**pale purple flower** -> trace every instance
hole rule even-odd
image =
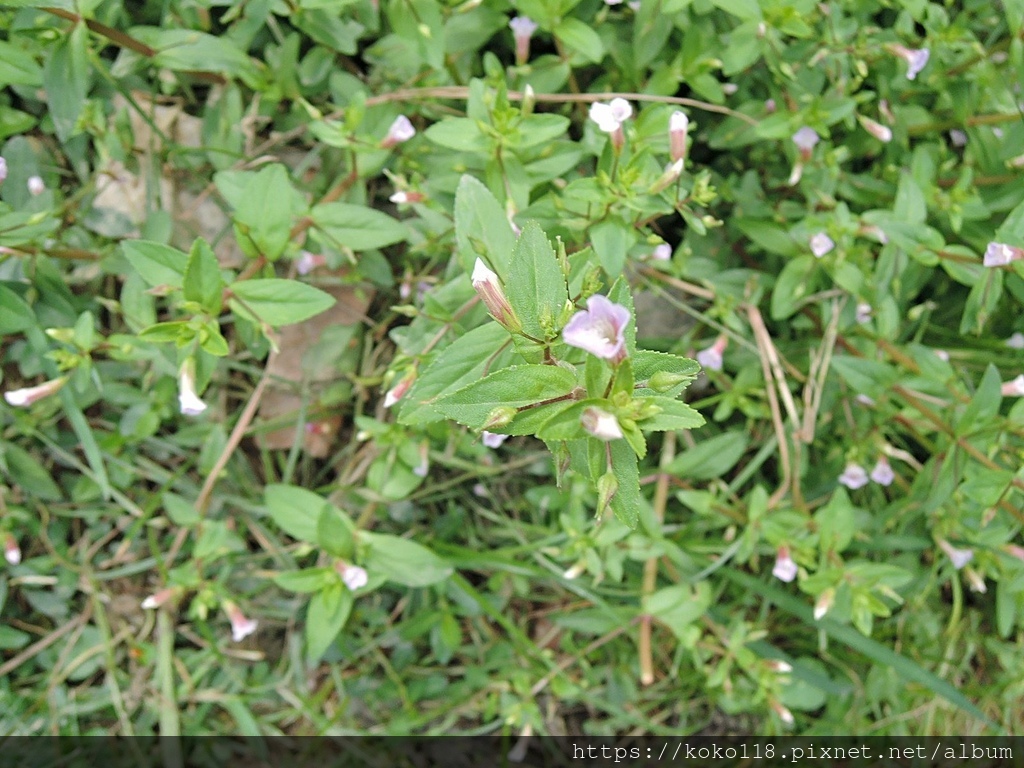
[[[587,301],[588,309],[577,312],[569,321],[563,329],[563,340],[571,346],[582,349],[600,358],[618,362],[625,357],[625,329],[631,317],[629,310],[623,306],[612,302],[602,295],[593,295]]]
[[[8,174],[8,168],[6,160],[0,155],[0,183],[2,183],[6,178]]]
[[[906,76],[908,80],[914,80],[927,64],[930,56],[930,52],[928,48],[918,49],[909,49],[901,45],[896,45],[891,48],[892,52],[907,62],[908,66],[908,70]]]
[[[336,569],[346,587],[353,592],[365,586],[368,582],[368,575],[365,569],[358,566],[340,562],[336,565]]]
[[[857,403],[864,406],[868,407],[872,407],[876,404],[874,399],[869,396],[865,394],[857,394],[854,399]]]
[[[1004,132],[1002,128],[996,127],[992,127],[992,133],[996,138],[1001,139],[1004,137]]]
[[[784,582],[792,582],[796,577],[798,573],[798,567],[791,557],[788,546],[780,546],[777,551],[777,557],[772,572],[774,576]]]
[[[869,322],[872,316],[873,310],[871,305],[867,303],[861,302],[856,305],[855,316],[857,324],[865,324]]]
[[[39,385],[5,392],[4,398],[11,407],[27,407],[40,400],[56,393],[67,382],[67,377],[61,377],[57,379],[47,381]]]
[[[864,116],[858,115],[858,119],[864,129],[877,139],[885,143],[892,141],[892,132],[890,128],[870,118]]]
[[[596,102],[591,105],[589,112],[590,119],[597,123],[600,130],[607,133],[611,133],[620,128],[622,123],[632,116],[632,108],[629,102],[622,98],[614,98],[608,103]]]
[[[983,258],[983,266],[988,267],[996,267],[1005,266],[1014,261],[1024,259],[1024,249],[1006,244],[995,242],[989,242]]]
[[[398,144],[409,140],[415,135],[416,131],[409,119],[404,115],[399,115],[393,122],[390,127],[386,136],[381,143],[382,148],[391,148]]]
[[[1012,349],[1018,349],[1016,350],[1024,349],[1024,333],[1018,332],[1013,333],[1004,343],[1008,347]]]
[[[509,22],[509,28],[513,31],[516,49],[516,63],[520,65],[525,64],[529,59],[530,41],[533,34],[539,26],[531,19],[527,16],[517,16]]]
[[[968,141],[968,137],[965,131],[958,129],[953,129],[948,132],[952,146],[960,148],[965,146]]]
[[[203,413],[207,408],[207,404],[198,396],[195,383],[195,364],[193,359],[189,358],[182,365],[179,371],[179,400],[180,412],[184,415],[194,416]]]
[[[734,83],[723,83],[721,87],[723,92],[727,95],[731,95],[735,94],[738,90],[738,85]]]
[[[321,254],[313,254],[308,251],[302,250],[296,262],[296,271],[301,275],[306,275],[318,268],[326,265],[326,257]]]
[[[792,140],[802,155],[809,156],[814,147],[820,140],[819,135],[811,127],[803,126],[792,135]]]
[[[766,112],[770,114],[775,113],[777,109],[777,105],[775,99],[770,98],[765,101],[764,105]]]
[[[11,533],[5,533],[4,554],[6,562],[12,565],[16,565],[20,564],[22,557],[22,553],[17,539]]]
[[[956,570],[960,570],[973,560],[974,554],[973,549],[963,549],[954,547],[947,541],[943,539],[939,539],[937,543],[949,558],[954,566]]]
[[[581,424],[586,431],[593,436],[605,442],[622,438],[623,434],[620,426],[614,414],[609,413],[597,407],[592,406],[585,409],[581,416]]]
[[[230,600],[223,603],[223,608],[227,614],[231,625],[232,635],[233,642],[239,642],[256,631],[258,627],[258,620],[247,618],[238,606]]]
[[[679,110],[673,112],[670,118],[669,129],[670,155],[673,161],[677,161],[685,159],[686,155],[686,149],[689,121],[687,115],[683,112]]]
[[[855,463],[848,463],[843,472],[838,479],[841,484],[852,490],[860,488],[867,484],[869,480],[868,474],[863,467]]]
[[[563,572],[563,578],[567,580],[573,580],[579,577],[583,573],[585,572],[586,568],[585,562],[581,561]]]
[[[497,274],[493,271],[478,257],[475,262],[474,268],[471,278],[473,287],[494,319],[511,332],[519,332],[522,328],[521,324],[504,293]]]
[[[485,430],[481,432],[482,441],[485,446],[492,449],[497,449],[508,439],[508,435],[489,432]]]
[[[825,232],[818,232],[810,238],[810,247],[812,252],[815,257],[820,258],[827,254],[834,249],[835,243]]]
[[[651,256],[654,260],[663,261],[669,261],[672,257],[673,249],[668,243],[661,243],[653,249]]]
[[[880,456],[872,470],[869,478],[876,483],[885,486],[890,486],[895,478],[895,474],[888,460],[885,456]]]
[[[37,175],[33,175],[27,181],[27,186],[28,190],[32,196],[37,196],[43,193],[46,188],[45,183],[41,177]]]
[[[1011,159],[1006,162],[1007,166],[1013,168],[1024,168],[1024,153]]]
[[[1001,387],[1001,393],[1003,397],[1024,397],[1024,374],[1023,374],[1010,381],[1004,382]]]
[[[699,351],[696,355],[696,360],[704,369],[718,371],[722,370],[724,359],[724,351],[728,343],[727,337],[723,334],[718,337],[713,345]]]
[[[950,358],[948,351],[940,349],[934,349],[934,353],[938,358],[944,362],[949,362]]]

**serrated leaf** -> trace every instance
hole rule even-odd
[[[664,397],[648,397],[641,400],[657,405],[661,410],[657,415],[638,422],[640,429],[644,431],[667,431],[699,428],[706,423],[704,417],[690,406],[680,401]]]
[[[385,575],[390,581],[410,587],[424,587],[444,580],[454,572],[451,565],[424,546],[408,539],[386,534],[374,534],[366,532],[361,534],[361,541],[369,545],[369,552],[365,562],[367,570]]]
[[[564,368],[545,365],[520,365],[500,370],[458,391],[445,396],[435,402],[435,409],[450,418],[474,429],[482,428],[493,410],[500,406],[518,408],[569,394],[576,385],[575,376]]]
[[[121,245],[124,254],[131,265],[145,282],[152,287],[165,286],[181,288],[189,259],[188,255],[178,249],[156,242],[138,240],[136,241],[124,241]]]
[[[553,248],[541,228],[534,222],[527,222],[515,245],[508,279],[505,284],[505,292],[509,302],[522,323],[524,331],[535,338],[546,339],[545,325],[551,329],[569,298],[565,279]]]
[[[635,391],[635,396],[648,396],[657,395],[673,398],[679,395],[690,383],[696,379],[700,371],[700,365],[694,360],[676,355],[648,350],[638,350],[632,358],[635,381],[642,386],[655,374],[661,372],[685,377],[679,384],[665,392],[657,392],[645,386],[638,387]]]
[[[405,225],[399,221],[379,211],[363,206],[337,202],[319,204],[312,209],[311,216],[315,227],[335,241],[337,245],[357,251],[379,248],[404,241],[408,235]]]
[[[503,345],[508,346],[509,333],[497,323],[489,322],[460,337],[440,353],[417,378],[412,388],[401,401],[400,424],[421,425],[444,419],[429,401],[446,392],[456,391],[469,384],[481,379],[490,362],[490,369],[501,369],[510,357],[510,353],[506,352],[495,359],[495,354]]]
[[[633,530],[637,527],[642,499],[639,482],[638,458],[632,447],[624,440],[615,440],[608,444],[612,460],[612,470],[618,483],[618,488],[610,503],[612,509],[618,519]],[[594,444],[600,441],[592,439],[588,443]]]
[[[244,303],[231,299],[232,308],[236,313],[275,327],[297,323],[319,314],[332,306],[336,300],[328,294],[310,285],[293,280],[271,278],[249,280],[233,283],[230,292]]]

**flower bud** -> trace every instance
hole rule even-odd
[[[606,442],[622,438],[623,434],[617,419],[614,415],[594,406],[585,409],[581,416],[581,423],[585,431],[597,438]]]
[[[683,170],[684,160],[681,158],[666,166],[660,177],[652,184],[648,190],[648,194],[657,194],[663,191],[678,180]]]
[[[368,582],[368,575],[365,569],[358,566],[349,564],[340,561],[334,566],[346,587],[353,592],[365,586]]]
[[[858,114],[857,118],[863,128],[880,141],[887,143],[891,141],[892,137],[892,132],[890,128],[872,119],[859,115]]]
[[[494,319],[513,334],[522,331],[522,325],[508,301],[499,282],[497,274],[488,268],[478,256],[476,260],[471,278],[473,287]]]
[[[198,395],[195,384],[195,362],[193,358],[188,358],[182,365],[179,371],[179,400],[180,412],[184,415],[197,416],[206,410],[207,405]]]
[[[67,381],[67,377],[47,381],[37,386],[5,392],[4,398],[11,407],[27,407],[44,398],[54,394],[62,388]]]
[[[491,430],[501,428],[509,424],[517,414],[517,409],[509,406],[500,406],[493,409],[488,416],[487,420],[483,427],[484,430]]]
[[[514,37],[516,53],[516,65],[523,65],[529,60],[530,42],[533,33],[537,30],[538,26],[534,21],[527,16],[517,16],[509,22],[509,26],[513,33]]]
[[[177,595],[178,589],[172,587],[160,590],[144,599],[141,604],[141,609],[148,610],[159,608]]]
[[[6,178],[8,174],[8,168],[6,160],[0,155],[0,183],[2,183]]]
[[[18,542],[14,535],[7,532],[4,536],[4,552],[5,560],[11,565],[18,565],[21,561],[22,557],[22,553]]]
[[[390,126],[387,134],[381,143],[380,148],[389,149],[412,138],[416,132],[414,127],[405,115],[399,115]]]
[[[835,597],[835,592],[834,588],[826,588],[819,596],[815,603],[813,614],[815,621],[820,620],[826,615],[833,605]]]
[[[647,387],[659,393],[664,393],[669,391],[679,385],[690,381],[693,377],[689,374],[675,373],[664,371],[658,371],[648,380]]]
[[[670,116],[669,131],[670,155],[673,161],[684,161],[687,153],[687,140],[689,120],[684,112],[677,110]]]
[[[232,633],[232,640],[235,642],[240,642],[246,637],[255,632],[258,627],[258,620],[247,618],[238,606],[233,601],[225,601],[222,606],[230,621]]]
[[[27,186],[29,193],[33,196],[37,196],[43,193],[46,188],[45,184],[42,178],[36,175],[34,175],[27,180]]]
[[[386,393],[384,403],[384,408],[389,408],[395,405],[408,391],[416,380],[417,374],[417,369],[413,366],[395,386]]]

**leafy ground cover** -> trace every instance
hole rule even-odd
[[[1022,3],[768,0],[516,0],[251,0],[245,3],[84,1],[44,7],[12,2],[0,9],[0,366],[0,531],[8,564],[0,576],[0,732],[22,734],[405,734],[990,734],[1022,731],[1024,602],[1024,400],[1024,128]]]

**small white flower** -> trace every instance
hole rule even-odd
[[[815,257],[820,258],[827,254],[834,249],[835,243],[825,232],[818,232],[810,238],[810,247],[812,252]]]
[[[609,413],[597,407],[592,406],[585,409],[581,416],[581,424],[588,433],[601,440],[607,442],[624,437],[621,428],[614,414]]]
[[[587,303],[588,309],[577,312],[569,321],[563,329],[562,335],[566,344],[582,349],[603,359],[618,361],[625,357],[625,329],[632,315],[626,307],[612,302],[602,295],[595,295],[588,298]]]
[[[777,552],[777,557],[772,572],[774,576],[784,582],[790,583],[798,576],[798,566],[792,559],[787,547],[780,547]]]
[[[364,568],[357,566],[348,564],[344,564],[339,569],[339,573],[343,582],[349,590],[356,591],[365,586],[368,582],[368,575]]]
[[[254,619],[250,619],[245,616],[237,605],[230,601],[226,601],[223,605],[224,609],[228,616],[231,626],[233,642],[239,642],[248,636],[254,633],[258,627],[258,621]]]
[[[944,362],[949,362],[950,358],[948,351],[940,349],[934,349],[934,353],[938,358]]]
[[[600,130],[607,133],[612,133],[620,130],[622,123],[632,116],[632,108],[629,102],[622,98],[613,98],[610,103],[596,102],[591,105],[589,112],[590,119],[597,123]]]
[[[764,103],[765,110],[770,114],[774,113],[777,109],[777,105],[775,99],[769,97]]]
[[[22,553],[17,539],[8,532],[5,536],[4,549],[4,554],[6,562],[11,565],[19,565],[22,559]]]
[[[4,393],[4,398],[11,407],[27,407],[38,401],[55,393],[66,383],[67,377],[60,378],[48,381],[36,386],[9,391]]]
[[[0,155],[0,183],[2,183],[6,178],[8,174],[8,166],[6,160]]]
[[[876,403],[874,399],[865,394],[857,394],[854,399],[859,404],[868,407],[873,407]]]
[[[296,261],[296,269],[299,275],[307,275],[317,268],[326,265],[326,257],[303,250],[300,253],[300,257]]]
[[[651,256],[652,258],[659,261],[669,261],[672,257],[672,247],[666,243],[661,243],[653,249]]]
[[[563,578],[567,580],[573,580],[579,577],[585,570],[585,564],[581,561],[563,572]]]
[[[738,86],[734,83],[723,83],[721,87],[723,92],[727,95],[731,95],[735,94],[738,90]]]
[[[515,16],[509,23],[509,27],[513,32],[516,37],[523,36],[529,38],[538,28],[538,24],[527,16]]]
[[[207,408],[207,404],[198,396],[195,385],[195,366],[193,358],[189,358],[181,367],[179,374],[179,400],[180,412],[184,415],[194,416],[203,413]]]
[[[1001,389],[1002,396],[1007,397],[1024,397],[1024,374],[1020,374],[1015,379],[1003,383]]]
[[[177,590],[173,588],[165,588],[145,598],[141,604],[141,609],[148,610],[159,608],[175,596]]]
[[[815,603],[813,614],[815,621],[822,619],[828,612],[831,608],[833,604],[835,596],[835,592],[833,588],[828,588],[820,594]]]
[[[722,369],[724,360],[722,354],[713,346],[699,351],[696,355],[696,360],[704,369],[718,371]]]
[[[880,456],[870,475],[870,479],[876,483],[885,486],[890,486],[895,478],[895,474],[891,466],[885,456]]]
[[[857,304],[855,315],[857,324],[865,324],[869,322],[872,316],[873,310],[871,305],[867,303],[862,302]]]
[[[1018,332],[1013,333],[1005,342],[1005,346],[1014,349],[1024,349],[1024,333]]]
[[[513,332],[517,332],[522,329],[521,323],[510,304],[504,292],[497,274],[492,270],[478,257],[475,262],[471,278],[472,285],[494,319],[507,329]]]
[[[504,434],[499,434],[486,431],[482,431],[481,434],[483,444],[487,447],[493,449],[497,449],[507,440],[509,436]]]
[[[861,488],[868,483],[869,479],[867,471],[861,466],[855,463],[848,463],[843,472],[838,479],[841,484],[852,490]]]
[[[43,193],[46,188],[44,181],[40,176],[34,175],[27,180],[27,188],[31,195],[37,196]]]
[[[908,80],[914,80],[927,64],[930,57],[930,50],[926,48],[920,49],[909,49],[899,46],[896,54],[899,55],[907,61],[908,65],[908,70],[906,76]]]
[[[864,129],[877,139],[885,143],[892,141],[892,132],[890,128],[872,119],[858,115],[858,119]]]
[[[953,146],[960,148],[965,146],[968,141],[968,136],[963,130],[957,129],[953,129],[949,131],[950,140]]]

